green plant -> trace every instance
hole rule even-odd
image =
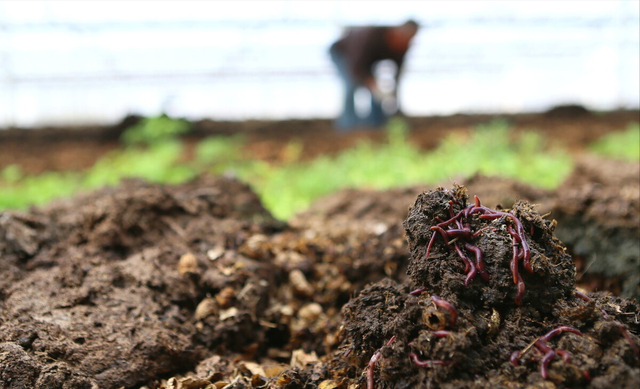
[[[164,141],[144,148],[140,147],[129,147],[123,150],[117,150],[100,159],[93,167],[86,172],[83,181],[83,187],[92,188],[108,185],[117,185],[123,178],[130,177],[142,178],[152,182],[180,183],[194,177],[198,173],[192,168],[179,162],[184,152],[184,147],[180,141]]]
[[[588,147],[596,153],[603,156],[621,160],[634,161],[640,160],[640,125],[637,123],[628,125],[627,130],[611,133],[602,137]]]
[[[9,184],[15,183],[19,181],[24,175],[21,168],[17,165],[13,164],[6,167],[0,171],[0,182],[5,182]]]
[[[212,165],[222,163],[232,162],[241,160],[242,157],[240,149],[244,143],[244,137],[236,135],[227,137],[217,136],[208,137],[199,142],[195,150],[195,158],[197,163],[203,165]]]
[[[116,184],[124,177],[138,177],[154,182],[180,183],[204,172],[233,174],[252,185],[267,207],[278,218],[285,219],[305,208],[319,197],[347,187],[380,189],[419,184],[439,184],[455,178],[465,178],[477,173],[504,176],[533,185],[549,188],[557,186],[573,167],[569,155],[560,151],[548,151],[539,135],[529,132],[514,136],[505,122],[496,121],[479,127],[471,133],[453,133],[445,138],[436,149],[425,153],[408,140],[409,129],[404,121],[394,120],[389,123],[386,143],[379,144],[363,141],[333,157],[323,156],[307,162],[300,162],[299,157],[303,151],[301,142],[294,141],[286,147],[286,161],[278,165],[251,159],[242,154],[243,139],[239,137],[213,137],[202,140],[196,149],[194,162],[183,162],[184,147],[180,141],[168,139],[152,142],[148,147],[130,146],[113,152],[102,158],[90,169],[82,173],[48,173],[36,176],[23,175],[17,167],[5,168],[0,174],[0,185],[5,186],[0,193],[0,208],[23,208],[31,204],[40,204],[56,197],[66,196],[81,190]]]
[[[507,122],[497,121],[479,127],[470,135],[455,133],[445,138],[437,149],[430,152],[423,152],[407,140],[408,128],[403,121],[392,121],[388,129],[388,139],[385,144],[375,145],[370,142],[361,142],[355,147],[343,151],[334,157],[321,157],[307,163],[295,163],[263,167],[259,175],[254,171],[241,171],[240,176],[246,181],[251,183],[260,195],[267,208],[277,217],[284,219],[305,208],[319,197],[346,187],[383,189],[400,186],[441,183],[454,177],[463,178],[479,173],[504,176],[541,187],[552,188],[558,185],[572,169],[572,159],[561,151],[545,151],[542,139],[535,133],[526,132],[512,140]]]
[[[32,205],[43,204],[57,198],[68,196],[78,192],[80,185],[80,174],[69,172],[65,173],[51,172],[48,172],[37,175],[25,175],[15,182],[0,180],[0,209],[22,209]]]
[[[144,118],[138,123],[124,131],[120,138],[126,145],[136,145],[143,144],[150,145],[173,139],[180,135],[189,131],[190,125],[188,121],[181,119],[173,119],[164,114],[156,117]]]
[[[185,164],[180,164],[180,159],[184,152],[182,144],[178,141],[165,141],[145,148],[132,146],[121,150],[115,150],[99,160],[92,168],[84,172],[49,172],[37,175],[24,175],[13,167],[4,168],[0,175],[0,183],[3,187],[0,193],[0,209],[5,208],[21,209],[31,205],[42,204],[53,199],[71,195],[85,189],[91,189],[107,185],[117,185],[123,178],[132,177],[142,178],[152,182],[180,183],[192,178],[197,174],[197,170]]]

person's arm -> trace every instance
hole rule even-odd
[[[404,54],[398,58],[394,61],[396,64],[396,70],[394,79],[395,83],[395,90],[397,91],[399,83],[400,78],[403,71],[404,59],[405,55]]]
[[[404,115],[401,109],[400,104],[398,97],[399,81],[402,73],[404,61],[404,55],[396,61],[396,70],[394,79],[395,83],[393,92],[393,97],[395,101],[396,110],[396,114],[400,115]]]

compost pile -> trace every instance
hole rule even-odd
[[[539,192],[487,195],[486,200],[469,199],[465,187],[418,192],[416,188],[378,192],[346,191],[323,200],[287,224],[274,220],[248,186],[229,178],[202,178],[189,184],[164,186],[133,181],[33,210],[0,213],[0,367],[0,388],[299,388],[522,387],[634,387],[640,378],[639,342],[640,312],[636,302],[606,293],[581,293],[576,290],[576,269],[563,244],[553,236],[556,223],[540,216],[533,205],[520,200],[509,210],[484,206],[520,197],[544,199],[552,194]],[[490,181],[478,176],[468,186],[480,188]],[[516,192],[530,190],[505,183]]]
[[[628,301],[604,295],[587,296],[575,289],[575,268],[562,243],[553,237],[555,222],[544,220],[528,202],[517,202],[509,212],[484,207],[476,196],[474,203],[467,205],[466,189],[458,187],[451,191],[440,189],[423,193],[418,198],[404,223],[411,256],[408,271],[410,279],[402,285],[388,280],[370,286],[344,307],[345,337],[341,359],[366,371],[367,387],[492,387],[518,387],[529,384],[545,387],[633,387],[640,378],[637,338],[629,333],[638,331],[638,306]],[[553,346],[547,343],[557,337],[561,339]],[[358,380],[364,387],[365,373]]]

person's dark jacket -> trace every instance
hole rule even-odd
[[[330,49],[336,51],[344,56],[349,66],[350,71],[355,81],[360,84],[364,84],[364,81],[373,76],[373,65],[377,62],[383,60],[392,60],[397,66],[396,78],[399,76],[406,52],[404,51],[399,53],[391,49],[387,43],[386,32],[388,27],[376,26],[374,27],[358,27],[350,28],[343,37],[332,45]]]

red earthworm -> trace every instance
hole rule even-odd
[[[562,357],[563,361],[566,363],[570,363],[572,359],[572,354],[565,350],[556,350],[555,352]]]
[[[566,326],[560,326],[560,327],[554,329],[554,330],[550,331],[538,340],[540,340],[544,342],[548,341],[559,334],[563,332],[571,332],[581,336],[583,336],[583,334],[578,330],[572,327]]]
[[[622,325],[622,323],[617,322],[617,325],[620,332],[623,337],[628,341],[631,346],[636,358],[640,360],[640,351],[638,347],[633,340],[630,335],[626,328]]]
[[[457,243],[454,243],[454,247],[456,251],[463,261],[465,265],[465,273],[469,273],[472,269],[471,267],[472,265],[470,260],[459,247]],[[467,286],[467,282],[465,280],[465,286]],[[473,275],[475,278],[475,271]]]
[[[435,305],[446,310],[450,313],[449,325],[453,327],[454,326],[458,316],[457,311],[454,306],[447,301],[438,297],[439,296],[433,295],[432,294],[431,299]]]
[[[425,287],[421,287],[417,289],[410,292],[409,294],[414,296],[419,295],[427,289]]]
[[[437,226],[441,227],[445,227],[456,221],[462,216],[463,216],[464,210],[457,213],[457,214],[448,220],[438,223]]]
[[[467,207],[462,211],[463,213],[465,218],[467,218],[474,213],[479,212],[477,211],[482,211],[489,208],[487,208],[483,206],[475,206],[471,205]]]
[[[378,349],[372,356],[370,360],[368,365],[367,376],[367,389],[374,389],[375,367],[376,362],[382,357],[381,349]],[[391,344],[396,338],[395,334],[386,344],[387,346]]]
[[[375,367],[376,362],[380,359],[382,355],[380,351],[376,351],[372,356],[370,360],[368,365],[367,376],[367,388],[370,389],[374,389]]]
[[[518,263],[517,261],[518,257],[518,249],[516,245],[515,240],[512,245],[512,249],[513,253],[512,255],[512,259],[510,263],[510,268],[512,275],[514,284],[517,284],[519,278]]]
[[[481,249],[476,246],[472,245],[468,243],[465,243],[465,249],[474,252],[476,259],[476,265],[479,273],[482,278],[485,282],[489,281],[489,274],[486,272],[485,267],[483,260],[483,255]]]
[[[588,301],[592,300],[587,295],[581,292],[576,290],[575,295],[577,297],[578,297],[583,300],[588,302]]]
[[[412,352],[410,353],[409,354],[410,358],[414,361],[415,364],[421,367],[428,367],[439,366],[437,365],[443,366],[452,365],[453,363],[452,361],[434,360],[420,360],[417,354],[413,352]]]
[[[476,267],[474,264],[466,255],[460,248],[456,242],[454,245],[455,249],[458,254],[462,259],[466,266],[467,276],[465,280],[465,287],[469,286],[470,281],[474,279],[477,273]]]
[[[433,232],[434,231],[428,245],[427,250],[425,257],[425,259],[428,259],[430,252],[432,246],[435,240],[436,232],[436,231],[439,232],[445,242],[445,246],[449,244],[449,239],[448,239],[446,231],[437,225],[430,228]]]
[[[445,231],[443,230],[449,238],[454,238],[458,237],[463,238],[468,238],[472,237],[473,234],[470,229],[460,228],[462,229],[449,229]]]
[[[510,218],[515,225],[515,231],[518,236],[518,240],[522,247],[524,255],[523,264],[526,270],[530,273],[534,272],[530,264],[531,254],[530,249],[527,242],[526,242],[524,229],[519,219],[514,215],[510,213],[506,212],[492,210],[485,207],[482,207],[491,212],[488,214],[484,214],[480,215],[481,218],[490,220],[499,218],[504,216]]]
[[[483,210],[484,209],[489,210],[489,209],[481,205],[478,195],[474,195],[474,204],[468,206],[463,210],[465,218],[468,218],[470,214],[474,213],[479,210]]]
[[[516,350],[510,354],[509,362],[513,365],[515,366],[519,366],[519,361],[520,353],[521,352]]]
[[[460,219],[459,217],[457,220],[456,218],[456,223],[455,221],[457,227],[459,228],[457,229],[464,229],[463,224]]]
[[[551,361],[556,355],[554,351],[549,347],[545,344],[536,342],[536,346],[545,353],[544,357],[542,358],[541,363],[540,371],[543,379],[548,379],[548,366]]]
[[[447,232],[442,228],[438,226],[432,226],[430,229],[434,231],[435,234],[436,230],[440,234],[447,245],[449,244],[449,236]]]
[[[540,368],[541,375],[544,379],[548,379],[548,366],[557,353],[562,356],[565,362],[569,362],[571,357],[569,353],[563,350],[554,351],[553,349],[548,346],[546,342],[557,335],[563,332],[571,332],[583,336],[583,334],[578,330],[574,328],[566,326],[561,326],[549,332],[537,340],[534,344],[536,348],[545,353],[545,354],[541,361]]]
[[[429,257],[430,251],[434,241],[435,240],[436,232],[434,231],[427,247],[425,258],[426,259],[430,258]]]
[[[433,331],[432,334],[437,337],[440,338],[446,337],[450,335],[451,333],[451,331],[441,330],[436,330],[438,331]]]
[[[517,233],[510,224],[509,226],[508,224],[507,229],[508,232],[519,244],[521,241],[520,237]]]
[[[514,237],[513,248],[513,255],[512,259],[510,263],[510,267],[513,277],[514,284],[516,284],[517,292],[516,290],[515,301],[516,305],[521,305],[521,301],[524,295],[525,291],[525,285],[519,273],[518,266],[518,249],[515,242],[515,238]]]
[[[477,237],[483,232],[488,229],[493,229],[495,232],[495,228],[490,226],[487,226],[480,229],[474,233],[473,232],[472,238],[476,238]]]
[[[450,218],[453,218],[455,214],[454,215],[453,206],[453,201],[451,200],[447,203],[449,203],[449,210]]]

